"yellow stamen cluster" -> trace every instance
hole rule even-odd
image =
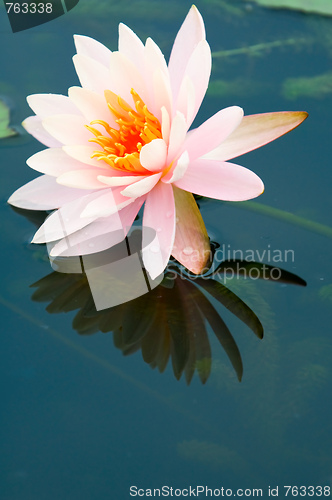
[[[157,138],[162,138],[161,126],[157,118],[148,110],[146,105],[137,93],[131,88],[131,92],[134,102],[135,110],[121,98],[109,90],[105,91],[105,97],[109,108],[115,119],[115,122],[119,125],[119,129],[114,129],[106,122],[102,120],[95,120],[91,122],[90,126],[86,125],[87,129],[94,134],[94,138],[90,139],[90,142],[94,142],[100,145],[103,149],[95,151],[91,157],[99,160],[103,160],[112,167],[119,170],[143,174],[148,171],[140,164],[139,155],[141,148],[146,144]],[[103,126],[108,135],[102,135],[100,131],[92,126],[96,124]]]

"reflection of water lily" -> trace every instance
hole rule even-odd
[[[188,133],[207,89],[211,68],[211,52],[206,40],[203,21],[196,7],[192,7],[175,40],[168,66],[158,46],[149,38],[144,45],[127,26],[119,25],[119,52],[112,52],[95,40],[81,36],[75,37],[77,52],[74,62],[82,87],[71,87],[67,96],[47,94],[29,96],[28,101],[36,116],[27,118],[23,125],[30,133],[49,148],[34,155],[28,161],[29,166],[44,174],[15,192],[8,202],[18,207],[39,210],[60,209],[49,217],[34,237],[34,243],[53,242],[53,256],[91,253],[91,238],[95,238],[94,251],[101,251],[113,244],[109,236],[120,225],[125,228],[130,227],[141,207],[145,202],[143,225],[156,230],[163,259],[155,259],[151,252],[144,255],[145,265],[151,276],[155,277],[163,271],[171,254],[194,273],[201,273],[209,256],[209,243],[207,233],[192,193],[219,199],[237,201],[256,197],[263,192],[263,183],[256,174],[228,160],[261,146],[299,125],[307,115],[301,112],[275,113],[243,117],[243,110],[236,106],[221,110],[196,129]],[[59,223],[60,218],[65,225],[65,239],[63,226]],[[195,258],[191,255],[194,248]]]
[[[162,373],[170,360],[174,374],[179,380],[183,373],[189,385],[195,371],[204,384],[210,375],[212,363],[212,355],[207,324],[225,351],[239,380],[243,377],[243,365],[239,349],[229,329],[212,303],[212,297],[244,323],[261,339],[263,335],[263,327],[257,316],[242,299],[213,277],[218,273],[231,268],[233,261],[226,261],[210,276],[190,276],[185,269],[174,262],[169,265],[162,282],[157,288],[129,302],[100,311],[96,310],[87,279],[85,274],[66,274],[54,272],[46,276],[31,286],[35,289],[32,299],[41,302],[48,302],[47,311],[52,314],[78,310],[73,322],[73,326],[81,336],[98,332],[113,332],[115,346],[127,355],[140,351],[145,362]],[[256,266],[257,278],[304,286],[305,282],[294,274],[265,264],[265,270],[261,263],[241,261],[241,266]],[[276,279],[268,275],[268,270],[278,269],[280,277]]]

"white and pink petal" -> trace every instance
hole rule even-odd
[[[172,163],[178,154],[180,154],[183,150],[183,145],[186,137],[187,129],[187,123],[185,118],[183,114],[178,111],[172,121],[170,132],[168,152],[167,159],[167,163],[168,165]]]
[[[30,157],[26,162],[29,167],[41,173],[56,177],[60,176],[66,172],[74,170],[80,170],[85,168],[89,168],[89,166],[83,163],[72,158],[65,153],[62,148],[48,148],[37,153]]]
[[[126,186],[134,183],[145,178],[147,177],[145,176],[133,175],[125,176],[127,175],[109,176],[98,175],[98,180],[106,185],[111,187]]]
[[[211,72],[212,63],[211,50],[206,40],[202,40],[196,47],[189,60],[184,73],[183,78],[189,78],[193,83],[195,91],[195,102],[194,109],[191,120],[187,124],[189,128],[199,109],[207,90]],[[181,80],[180,86],[181,88],[182,81]]]
[[[186,150],[179,158],[176,163],[174,167],[161,179],[164,183],[172,183],[182,179],[186,172],[189,166],[189,162],[190,162],[188,153]]]
[[[144,199],[138,199],[128,206],[110,216],[95,220],[83,228],[62,239],[48,244],[48,248],[51,256],[55,257],[59,256],[64,257],[92,254],[106,250],[123,241],[144,201]]]
[[[84,117],[87,125],[94,120],[101,120],[106,122],[110,127],[118,129],[118,126],[115,121],[113,116],[108,107],[104,96],[98,93],[88,89],[80,87],[71,87],[68,91],[69,99]],[[105,130],[102,127],[101,130]]]
[[[77,189],[84,189],[93,190],[102,189],[107,187],[104,183],[98,180],[98,176],[104,174],[105,176],[108,174],[108,170],[92,169],[88,168],[84,168],[84,169],[68,171],[57,177],[57,182],[62,185]]]
[[[179,188],[189,192],[203,196],[228,201],[241,201],[251,199],[260,195],[264,190],[264,185],[260,178],[253,172],[246,168],[232,163],[201,159],[191,162],[184,177],[174,183]]]
[[[127,206],[135,201],[134,198],[130,198],[126,197],[121,194],[122,187],[118,188],[110,188],[106,189],[101,192],[100,196],[88,203],[82,212],[80,216],[84,218],[97,217],[107,217],[115,213],[119,212],[122,208]]]
[[[81,229],[97,218],[98,217],[82,218],[81,214],[88,203],[96,199],[101,196],[104,192],[93,192],[65,204],[62,207],[51,214],[35,234],[32,243],[43,243],[58,240],[64,238],[73,233]]]
[[[144,45],[137,35],[132,31],[129,27],[122,23],[119,23],[119,41],[118,46],[120,54],[121,53],[129,59],[138,69],[144,75]]]
[[[112,81],[110,72],[109,68],[105,66],[101,63],[92,58],[82,54],[78,54],[73,57],[73,60],[77,75],[83,88],[94,91],[104,96],[105,89],[111,88]]]
[[[143,234],[142,251],[144,266],[153,280],[162,273],[168,262],[173,246],[175,234],[176,220],[174,199],[172,186],[167,184],[159,183],[148,195],[145,203],[143,219]],[[155,236],[152,242],[150,237],[151,229],[155,232]]]
[[[82,145],[89,144],[88,140],[95,136],[85,127],[87,120],[81,115],[64,115],[60,114],[58,115],[53,115],[46,118],[41,122],[45,130],[53,137],[63,145]]]
[[[85,56],[95,60],[107,68],[109,67],[110,57],[112,52],[108,48],[98,41],[90,37],[82,35],[74,35],[74,41],[76,48],[77,54]]]
[[[134,183],[128,186],[120,192],[124,196],[133,198],[137,198],[146,194],[154,188],[158,182],[162,174],[158,173],[145,177],[145,178]]]
[[[34,210],[52,210],[83,196],[87,195],[87,192],[79,189],[72,189],[58,184],[55,178],[47,175],[43,175],[33,180],[21,187],[12,194],[8,201],[8,203],[19,208]]]
[[[140,162],[143,167],[151,172],[158,172],[162,170],[166,165],[167,151],[167,146],[166,142],[162,139],[155,139],[150,142],[144,145],[140,152]]]
[[[81,114],[77,108],[71,101],[68,97],[63,95],[57,94],[34,94],[27,96],[27,101],[30,107],[36,115],[43,119],[48,116],[58,114]]]
[[[133,101],[131,93],[132,88],[141,97],[149,109],[151,109],[151,95],[148,91],[143,77],[133,62],[120,52],[113,52],[110,63],[111,83],[111,87],[105,87],[104,90],[109,89],[117,95],[118,95],[130,105]]]
[[[77,145],[63,146],[62,148],[68,156],[76,160],[85,164],[93,166],[97,168],[105,168],[105,164],[102,160],[98,160],[97,158],[91,156],[97,151],[102,151],[102,148],[98,145],[92,142],[91,145]]]
[[[301,124],[307,117],[309,113],[303,112],[274,112],[268,113],[244,116],[242,121],[238,128],[236,128],[220,146],[206,154],[205,157],[212,160],[220,160],[225,161],[239,156],[262,146],[289,132]]]
[[[218,146],[239,126],[243,118],[243,109],[237,106],[233,106],[221,110],[207,120],[197,128],[192,131],[186,138],[183,145],[183,149],[188,151],[191,161],[204,155]]]
[[[189,11],[175,39],[172,49],[168,66],[170,75],[172,88],[175,99],[176,98],[184,76],[186,66],[192,54],[200,41],[205,40],[205,29],[203,20],[197,8],[193,5]]]
[[[37,116],[30,116],[25,119],[22,123],[22,125],[29,134],[31,135],[37,140],[44,145],[48,147],[58,147],[62,146],[62,143],[53,137],[49,132],[45,130],[44,126],[43,126],[41,118]]]

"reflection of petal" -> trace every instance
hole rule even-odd
[[[183,308],[187,317],[188,333],[190,343],[189,356],[185,369],[185,375],[187,383],[189,384],[193,376],[196,369],[203,384],[206,382],[210,374],[212,362],[212,356],[211,349],[204,321],[204,318],[197,307],[194,298],[195,294],[200,294],[199,290],[191,286],[191,283],[184,280],[178,279],[178,285],[182,291],[182,300]]]
[[[306,282],[300,277],[288,271],[282,269],[276,266],[272,266],[261,262],[248,261],[244,260],[238,260],[229,260],[223,261],[211,275],[211,276],[215,276],[220,273],[224,273],[226,274],[230,272],[238,276],[242,276],[254,279],[261,279],[302,286],[306,286]],[[256,271],[253,276],[252,271]]]
[[[241,381],[243,372],[243,366],[240,353],[236,343],[227,326],[219,315],[217,311],[205,296],[202,294],[195,300],[198,308],[209,323],[220,343],[224,349],[238,377],[239,381]]]
[[[198,278],[195,283],[203,288],[222,304],[231,312],[247,325],[259,338],[263,338],[263,328],[261,323],[253,311],[237,296],[229,289],[220,283],[214,280],[209,280]]]
[[[166,304],[167,317],[167,321],[171,339],[171,345],[170,347],[172,359],[172,364],[175,377],[180,380],[180,378],[189,358],[189,351],[190,345],[189,341],[187,319],[182,302],[183,294],[181,294],[178,284],[178,280],[175,280],[173,289],[167,289],[168,300]]]

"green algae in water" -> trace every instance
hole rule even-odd
[[[312,77],[306,77],[290,78],[285,80],[282,87],[282,95],[288,99],[296,99],[300,97],[308,97],[318,99],[323,99],[328,95],[332,93],[332,72],[328,72],[323,74]]]
[[[324,285],[319,291],[319,295],[323,300],[327,300],[331,302],[332,302],[332,284],[328,284],[330,285]]]
[[[215,80],[210,82],[207,92],[207,96],[211,97],[230,96],[237,97],[241,97],[257,95],[264,90],[264,84],[259,83],[257,84],[252,81],[240,78],[228,81],[226,80]]]
[[[9,108],[5,103],[4,101],[0,99],[0,139],[3,139],[11,137],[18,135],[17,131],[9,127],[10,119],[10,112]]]
[[[307,13],[315,14],[326,15],[332,16],[332,4],[331,0],[252,0],[262,6],[270,8],[282,8],[296,10],[301,11]]]
[[[235,471],[236,471],[240,468],[247,467],[247,463],[240,454],[236,451],[223,445],[208,441],[202,441],[195,439],[191,440],[186,440],[177,444],[177,451],[180,456],[191,461],[197,461],[215,468],[226,467]]]

